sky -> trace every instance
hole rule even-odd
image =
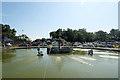
[[[80,2],[3,2],[2,5],[2,22],[3,24],[7,24],[11,26],[11,28],[15,28],[17,31],[17,35],[24,34],[28,35],[28,38],[29,36],[31,40],[34,40],[38,38],[48,38],[50,37],[49,34],[51,31],[54,31],[60,28],[65,29],[69,28],[73,29],[86,28],[87,31],[89,32],[93,32],[101,30],[108,32],[113,28],[116,29],[118,28],[118,3],[116,2],[85,2],[81,4]]]

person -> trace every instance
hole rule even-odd
[[[92,50],[88,50],[88,54],[93,54],[93,50],[91,49]]]
[[[41,52],[39,47],[37,49],[38,51],[38,55],[36,56],[43,56],[42,51]]]
[[[40,48],[38,46],[37,51],[38,49],[38,54],[40,54]]]
[[[37,49],[39,53],[40,49],[40,48],[38,47]]]

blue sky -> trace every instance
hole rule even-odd
[[[57,30],[59,28],[67,29],[68,28],[74,29],[85,28],[90,32],[94,32],[99,30],[103,30],[107,32],[108,32],[113,28],[117,29],[118,27],[118,3],[116,2],[85,2],[82,6],[80,2],[3,2],[2,5],[2,23],[5,24],[9,24],[11,27],[16,29],[17,31],[17,35],[24,33],[29,36],[31,40],[33,40],[37,38],[49,38],[49,32]],[[23,30],[25,31],[22,31]]]

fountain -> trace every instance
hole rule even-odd
[[[47,48],[47,54],[51,54],[64,53],[70,53],[74,50],[73,49],[72,47],[61,47],[60,44],[65,40],[60,37],[61,35],[59,31],[59,38],[56,38],[55,41],[57,41],[59,43],[58,47],[51,47]]]

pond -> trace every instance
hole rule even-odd
[[[87,52],[90,49],[83,49],[75,48],[73,53],[65,54],[47,54],[47,49],[45,48],[41,48],[41,49],[43,52],[44,56],[37,56],[37,49],[19,49],[7,51],[3,52],[3,56],[2,54],[3,60],[2,59],[3,64],[2,66],[3,68],[3,72],[2,74],[3,78],[118,78],[118,57],[119,57],[117,52],[109,51],[94,50],[93,49],[94,53],[93,55],[88,55]]]

